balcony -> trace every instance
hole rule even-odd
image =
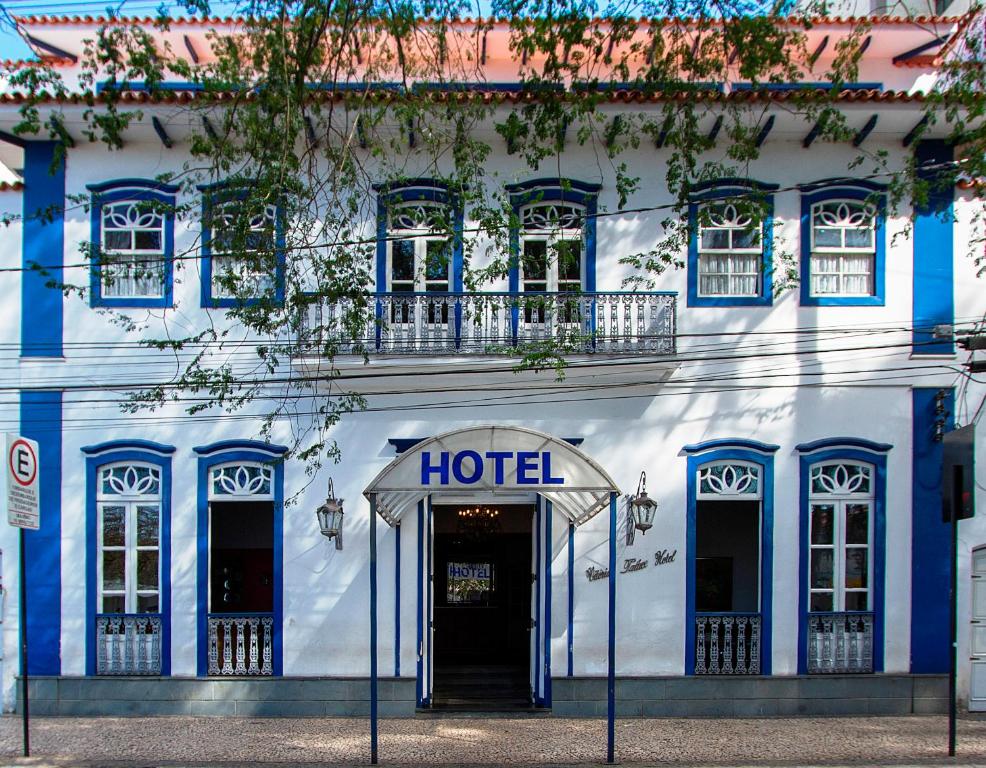
[[[309,306],[302,320],[298,341],[302,355],[457,356],[520,356],[544,347],[566,355],[633,355],[665,357],[675,354],[676,294],[664,292],[596,292],[592,293],[493,293],[377,294],[360,301],[349,299]]]
[[[873,636],[874,614],[862,612],[810,613],[808,619],[808,637],[807,668],[808,674],[828,674],[869,673],[873,671]]]
[[[701,613],[696,615],[696,632],[695,675],[760,675],[761,617],[759,613],[731,613]]]
[[[159,614],[96,614],[96,675],[159,675],[161,670],[161,619]]]
[[[208,614],[208,675],[230,675],[243,676],[272,675],[273,615],[268,613],[248,614]]]

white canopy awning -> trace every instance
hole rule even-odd
[[[529,492],[539,493],[577,525],[587,521],[609,504],[610,494],[620,491],[613,480],[594,460],[564,440],[532,429],[510,426],[476,426],[453,431],[424,440],[399,456],[380,472],[363,493],[369,500],[375,497],[376,511],[391,525],[396,525],[407,511],[415,509],[419,501],[435,493],[455,493],[458,497],[471,492],[487,494]]]

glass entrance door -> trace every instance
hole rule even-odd
[[[474,710],[530,707],[530,651],[532,507],[501,505],[434,506],[434,683],[433,706]]]

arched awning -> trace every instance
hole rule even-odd
[[[510,426],[476,426],[453,431],[427,439],[398,457],[380,472],[363,492],[367,498],[375,497],[377,512],[391,525],[396,525],[407,511],[416,508],[418,502],[433,493],[454,492],[460,495],[471,492],[496,493],[536,492],[552,502],[555,507],[578,526],[609,505],[610,494],[620,491],[613,480],[594,460],[564,440],[532,429]]]

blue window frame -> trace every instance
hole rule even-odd
[[[730,306],[771,306],[773,299],[772,273],[773,193],[778,186],[748,179],[729,178],[697,185],[689,204],[688,293],[688,306],[703,307]],[[737,203],[744,198],[763,203],[764,216],[758,227],[750,212]]]
[[[798,674],[882,671],[884,664],[884,592],[885,572],[887,453],[893,446],[855,437],[825,438],[795,446],[800,455],[799,614]]]
[[[261,499],[273,503],[273,539],[272,612],[259,620],[270,626],[270,669],[260,673],[281,676],[283,668],[283,562],[284,456],[288,447],[251,440],[225,440],[194,448],[198,458],[197,513],[197,626],[198,632],[197,675],[208,676],[210,667],[210,503],[214,501],[247,501]]]
[[[81,448],[86,458],[86,674],[171,674],[171,529],[172,455],[176,448],[144,440],[117,440]]]
[[[242,237],[246,242],[256,238],[261,250],[269,248],[269,239],[273,238],[274,259],[269,269],[257,269],[241,256],[233,252],[225,252],[223,246],[224,235],[221,223],[241,213],[232,210],[227,214],[223,211],[243,205],[248,196],[244,188],[223,183],[199,186],[203,194],[202,215],[201,306],[205,308],[227,308],[256,304],[268,298],[282,304],[285,293],[286,245],[284,212],[279,204],[269,203],[251,214],[249,232]],[[234,284],[224,281],[223,274],[235,275]],[[254,291],[244,291],[252,280]]]
[[[699,474],[707,471],[712,489],[725,500],[742,502],[746,498],[759,501],[759,577],[757,610],[739,613],[758,613],[760,622],[759,645],[759,674],[771,674],[772,632],[772,573],[774,500],[773,495],[773,456],[780,446],[742,438],[725,438],[684,446],[682,450],[687,455],[686,618],[685,674],[696,674],[696,641],[698,621],[701,617],[696,609],[697,583],[697,541],[698,507],[700,500],[713,497],[699,484],[706,482]],[[724,614],[738,613],[729,609]]]
[[[510,260],[508,274],[510,292],[581,292],[591,293],[596,291],[596,216],[601,185],[563,178],[543,178],[506,186],[516,224],[510,231]],[[552,247],[559,253],[558,258],[551,258]]]
[[[410,293],[421,292],[438,293],[461,292],[463,285],[463,208],[461,198],[441,182],[424,178],[394,183],[373,185],[378,194],[377,205],[376,289],[378,293]],[[448,230],[451,225],[452,243],[448,243]]]
[[[800,274],[802,306],[881,306],[885,305],[886,215],[885,186],[864,180],[832,179],[801,186],[801,265]]]
[[[93,307],[141,308],[168,307],[173,306],[173,270],[175,209],[178,187],[144,179],[119,179],[86,186],[92,195],[90,224],[91,234],[90,302]]]

